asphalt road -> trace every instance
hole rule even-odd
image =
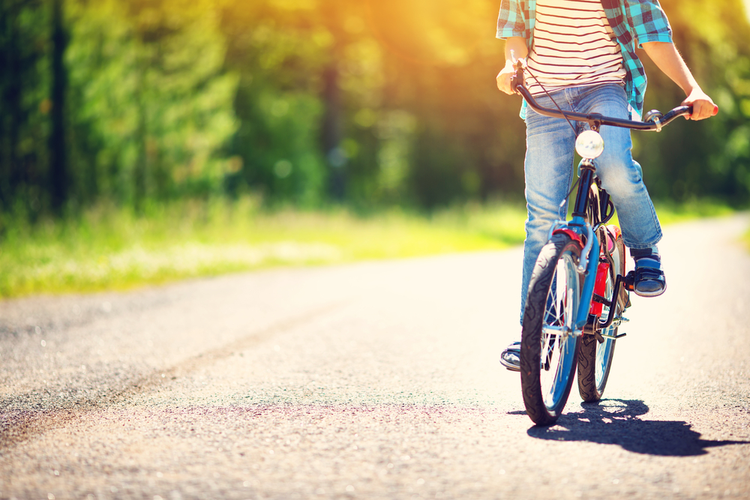
[[[519,375],[502,370],[497,360],[501,349],[521,332],[517,324],[519,250],[307,269],[282,269],[196,281],[126,293],[24,299],[0,302],[0,498],[79,499],[127,498],[157,500],[232,498],[242,499],[583,498],[685,499],[750,498],[750,254],[736,240],[750,225],[747,215],[667,227],[661,248],[670,286],[665,296],[654,299],[636,298],[617,350],[604,402],[584,407],[574,389],[564,415],[555,427],[535,428],[522,409]]]

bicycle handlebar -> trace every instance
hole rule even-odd
[[[523,64],[519,60],[516,73],[512,78],[511,87],[524,98],[531,109],[540,114],[552,117],[564,117],[571,120],[587,122],[593,128],[597,129],[602,125],[606,125],[645,131],[659,131],[679,116],[692,114],[692,106],[679,106],[664,114],[657,111],[650,111],[647,115],[646,121],[637,121],[608,117],[597,113],[587,114],[564,111],[543,107],[538,104],[525,86],[523,75]]]

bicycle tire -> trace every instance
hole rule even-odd
[[[616,344],[616,340],[611,338],[603,338],[599,339],[593,335],[584,335],[579,345],[578,370],[578,383],[579,393],[584,402],[597,402],[602,398],[610,372]],[[604,298],[611,303],[614,286],[618,274],[624,276],[626,261],[625,249],[622,237],[618,234],[615,240],[613,250],[611,254],[613,263],[608,274]],[[627,299],[622,294],[616,301],[616,317],[621,316]],[[616,323],[600,332],[604,335],[613,337],[617,335],[618,328]],[[609,313],[609,307],[603,306],[601,317],[606,318]]]
[[[566,233],[556,233],[542,249],[532,273],[522,327],[522,337],[520,353],[522,395],[528,416],[536,425],[550,425],[557,421],[567,401],[571,388],[577,364],[579,336],[573,334],[581,293],[581,278],[577,271],[581,250],[581,244]],[[545,355],[543,365],[542,360],[543,344]]]

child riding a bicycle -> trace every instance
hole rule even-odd
[[[693,110],[688,119],[701,120],[716,115],[718,108],[698,84],[674,45],[669,21],[657,0],[502,0],[497,29],[497,37],[505,40],[505,66],[496,77],[497,85],[502,92],[512,95],[511,81],[516,69],[515,58],[525,58],[527,70],[526,84],[530,92],[542,105],[580,113],[594,113],[624,119],[631,117],[640,119],[646,87],[646,75],[635,49],[640,46],[660,70],[685,92],[684,105],[692,105]],[[523,261],[521,315],[522,319],[532,270],[551,227],[561,216],[572,180],[575,138],[585,127],[579,122],[574,126],[562,118],[547,117],[528,109],[524,103],[521,113],[527,128],[527,146],[524,165],[528,216]],[[604,126],[600,132],[607,147],[596,163],[597,173],[617,210],[624,241],[635,261],[635,280],[633,290],[637,295],[648,297],[660,296],[667,286],[657,245],[662,236],[660,224],[642,177],[641,166],[631,157],[632,144],[629,129]],[[519,371],[519,343],[513,343],[502,352],[501,363],[510,370]]]

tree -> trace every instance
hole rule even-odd
[[[64,26],[63,5],[62,0],[52,0],[51,27],[51,80],[50,98],[51,104],[50,119],[49,152],[50,163],[49,168],[51,184],[50,188],[52,207],[55,212],[60,213],[64,206],[68,196],[69,186],[66,144],[66,109],[67,71],[63,61],[67,43],[67,37]]]
[[[40,145],[45,143],[46,116],[50,109],[48,96],[49,84],[49,75],[42,70],[47,57],[49,17],[50,9],[44,9],[43,1],[5,0],[0,5],[0,209],[7,210],[20,206],[34,214],[42,210],[48,200],[46,181],[47,148]]]
[[[740,0],[733,0],[711,5],[695,0],[663,0],[662,4],[668,14],[676,42],[690,68],[705,91],[715,99],[720,108],[720,115],[709,120],[673,127],[658,136],[641,134],[636,137],[639,151],[648,162],[645,171],[649,188],[656,196],[682,201],[696,197],[711,196],[742,204],[747,202],[750,196],[750,95],[750,24],[743,12]],[[663,110],[676,106],[685,98],[683,93],[644,57],[650,81],[646,105]]]
[[[232,168],[225,149],[238,124],[232,106],[237,84],[236,76],[223,70],[226,43],[218,28],[218,16],[213,1],[164,0],[157,2],[130,2],[125,9],[121,2],[106,0],[95,4],[75,3],[75,26],[68,56],[75,93],[77,128],[89,143],[78,147],[79,153],[95,166],[91,169],[99,180],[95,185],[102,193],[138,207],[148,198],[163,199],[183,195],[220,193],[225,174]]]

